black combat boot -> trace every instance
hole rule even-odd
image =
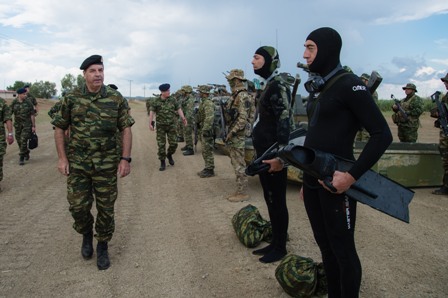
[[[108,254],[108,243],[106,242],[98,242],[97,247],[97,266],[99,270],[105,270],[109,268],[110,266],[110,262]]]
[[[83,240],[81,249],[81,253],[83,257],[83,258],[87,260],[92,258],[93,252],[93,232],[91,231],[83,235]]]
[[[194,155],[194,153],[193,149],[189,148],[187,148],[184,152],[183,150],[183,155],[185,156]]]
[[[189,146],[188,148],[188,145],[186,145],[180,149],[182,150],[180,151],[184,151],[188,150]]]
[[[171,154],[169,155],[167,155],[168,160],[170,165],[173,166],[175,163],[173,159]]]
[[[30,153],[28,152],[24,157],[25,161],[28,161],[30,158]]]
[[[23,166],[25,164],[24,161],[24,157],[22,156],[20,156],[19,161],[19,165]]]
[[[203,169],[202,171],[198,173],[199,177],[202,178],[206,178],[215,176],[214,170],[212,169]]]
[[[165,160],[161,160],[161,162],[160,166],[159,171],[164,171],[166,167],[166,165]]]

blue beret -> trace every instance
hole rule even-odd
[[[26,89],[25,88],[21,88],[17,90],[17,93],[20,94],[26,93]]]
[[[85,70],[90,66],[94,64],[98,64],[103,65],[103,61],[102,56],[98,55],[92,55],[84,60],[80,67],[81,70]]]
[[[30,88],[30,85],[26,85],[22,88]]]
[[[159,87],[159,89],[161,92],[168,91],[170,88],[170,84],[166,83],[165,84],[161,84]]]

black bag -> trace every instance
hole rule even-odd
[[[38,147],[38,137],[36,133],[34,131],[31,135],[31,136],[28,140],[28,147],[31,151],[32,150]]]

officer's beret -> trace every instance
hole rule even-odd
[[[85,70],[90,66],[94,64],[98,64],[103,65],[103,61],[102,56],[98,55],[92,55],[84,60],[80,67],[81,70]]]
[[[30,88],[30,85],[26,85],[24,86],[22,87],[24,88]]]
[[[18,94],[21,94],[26,93],[26,89],[24,88],[19,88],[17,91]]]
[[[165,84],[161,84],[159,87],[159,89],[161,92],[168,91],[170,88],[170,84],[166,83]]]
[[[108,84],[109,87],[115,90],[118,90],[118,87],[114,84]]]

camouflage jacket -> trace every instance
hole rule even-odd
[[[202,98],[199,107],[197,117],[197,122],[202,131],[212,131],[213,129],[214,118],[215,112],[215,106],[212,100],[208,97],[206,98]]]
[[[60,110],[62,102],[62,100],[60,100],[57,102],[49,109],[48,114],[52,120],[54,118],[56,113]]]
[[[400,126],[418,127],[420,122],[419,123],[419,118],[420,116],[423,112],[423,103],[422,99],[418,96],[414,94],[410,96],[408,96],[400,102],[401,106],[406,113],[408,117],[407,116],[407,121],[402,121],[404,120],[398,122]],[[402,117],[400,112],[396,113],[399,117]]]
[[[117,129],[121,131],[135,123],[134,119],[129,114],[129,107],[126,101],[118,91],[103,85],[100,91],[95,94],[88,92],[85,86],[76,89],[66,94],[62,100],[60,110],[55,114],[51,124],[64,130],[70,129],[70,135],[69,150],[78,156],[87,157],[91,152],[106,151],[116,153],[116,135]]]
[[[10,108],[7,104],[4,99],[0,97],[0,124],[1,122],[0,129],[0,155],[3,151],[4,154],[4,150],[6,147],[6,142],[5,127],[4,123],[9,120],[12,120],[12,117]]]
[[[28,92],[26,99],[27,100],[28,100],[34,105],[32,106],[37,106],[38,103],[37,102],[36,98],[30,94]]]
[[[12,101],[11,106],[11,111],[14,116],[14,124],[21,125],[27,125],[31,126],[32,125],[32,121],[31,116],[35,114],[34,106],[32,104],[30,100],[24,99],[21,103],[20,100],[16,98]]]
[[[231,97],[226,103],[224,108],[225,112],[224,114],[226,126],[228,127],[227,131],[228,135],[233,136],[244,136],[248,135],[248,130],[250,130],[250,126],[253,122],[253,118],[255,113],[254,108],[253,100],[252,96],[248,94],[246,90],[240,90],[233,93]]]
[[[182,102],[181,106],[184,114],[189,124],[193,122],[194,111],[195,99],[193,95],[192,94],[188,94],[188,95],[182,98]]]
[[[178,110],[180,106],[178,102],[175,98],[171,96],[165,99],[163,99],[159,96],[152,100],[150,107],[150,111],[156,112],[156,121],[157,125],[161,125],[166,126],[176,125],[178,117]]]

